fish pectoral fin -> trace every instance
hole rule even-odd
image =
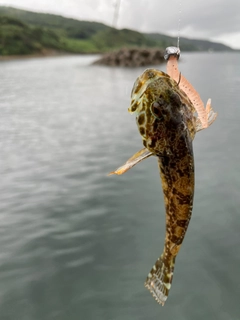
[[[207,127],[209,127],[216,119],[217,115],[218,114],[214,112],[211,106],[211,99],[208,99],[206,106],[207,123]],[[196,130],[197,132],[202,130],[206,128],[206,127],[203,126],[201,120],[198,118],[196,122]]]
[[[136,153],[129,159],[127,161],[124,165],[120,166],[119,168],[114,171],[111,172],[107,175],[111,175],[115,174],[120,175],[126,172],[134,166],[143,160],[151,156],[153,153],[148,150],[147,148],[144,148],[142,149]]]

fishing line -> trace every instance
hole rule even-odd
[[[180,37],[180,33],[181,19],[181,9],[182,11],[181,5],[181,1],[179,1],[178,5],[179,9],[178,16],[179,16],[178,23],[178,31],[177,44],[177,48],[179,48]]]
[[[117,26],[119,15],[120,8],[121,2],[121,0],[116,0],[114,7],[115,5],[115,7],[113,19],[113,23],[112,24],[113,28],[117,28]]]

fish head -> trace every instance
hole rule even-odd
[[[164,72],[153,69],[147,69],[137,79],[134,84],[131,95],[131,104],[128,112],[135,113],[137,125],[145,147],[150,151],[156,154],[161,152],[164,148],[164,146],[171,144],[170,140],[176,140],[178,135],[187,127],[193,127],[191,122],[193,117],[192,112],[193,108],[191,103],[184,92],[179,87],[177,83]]]
[[[131,113],[138,113],[142,111],[142,103],[143,97],[149,85],[150,84],[154,82],[157,78],[166,76],[169,77],[168,75],[161,71],[159,71],[155,69],[146,69],[143,73],[143,74],[138,77],[135,82],[132,89],[131,96],[131,104],[128,110]]]

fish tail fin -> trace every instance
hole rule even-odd
[[[173,275],[175,261],[175,257],[171,257],[170,260],[166,261],[167,260],[163,258],[163,255],[158,258],[158,259],[149,274],[145,282],[145,287],[150,291],[157,302],[163,306],[167,299],[171,286]]]

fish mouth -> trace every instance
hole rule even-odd
[[[141,90],[141,92],[137,94],[133,94],[130,107],[128,108],[128,112],[132,114],[133,113],[137,112],[139,108],[140,106],[141,108],[142,102],[142,98],[145,90]]]

